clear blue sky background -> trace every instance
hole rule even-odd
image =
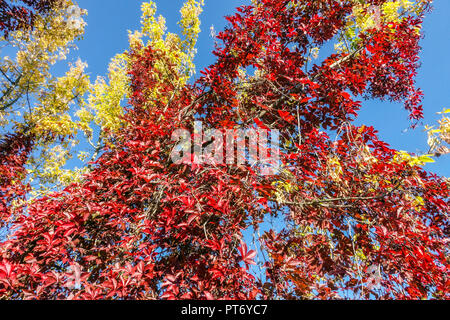
[[[77,0],[80,7],[87,9],[89,13],[85,19],[88,24],[84,40],[78,43],[79,50],[72,55],[73,60],[79,57],[89,64],[88,71],[93,79],[100,75],[105,75],[110,58],[128,48],[127,30],[135,30],[139,28],[141,0]],[[435,10],[425,19],[425,37],[422,42],[423,51],[421,55],[422,63],[418,78],[418,85],[424,90],[425,96],[424,104],[425,114],[424,124],[435,124],[440,117],[437,113],[445,107],[450,107],[450,0],[434,0]],[[373,125],[380,133],[381,138],[397,149],[420,153],[427,152],[426,134],[421,126],[414,130],[405,131],[410,125],[407,113],[400,104],[376,101],[365,101],[357,124]],[[216,31],[222,30],[227,22],[223,17],[234,13],[237,6],[248,4],[250,0],[205,0],[205,9],[201,17],[202,21],[202,31],[198,45],[198,54],[196,60],[197,69],[200,70],[214,62],[212,52],[214,41],[210,35],[210,28],[213,24]],[[182,0],[156,0],[158,7],[158,13],[163,15],[167,19],[168,31],[179,32],[178,21]],[[450,176],[450,155],[439,158],[436,163],[427,165],[427,169],[442,175]]]

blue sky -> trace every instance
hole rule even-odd
[[[104,75],[111,57],[127,49],[128,43],[127,30],[135,30],[139,28],[141,0],[78,0],[79,6],[88,10],[89,14],[85,19],[88,24],[84,40],[77,43],[79,49],[71,56],[74,60],[78,57],[89,64],[88,71],[93,79],[100,75]],[[435,0],[433,12],[426,17],[424,31],[425,37],[422,41],[422,66],[419,71],[418,84],[423,90],[425,94],[424,106],[425,112],[424,124],[435,125],[440,117],[437,113],[445,107],[450,107],[450,0]],[[400,104],[376,101],[363,101],[363,108],[357,121],[358,124],[373,125],[379,132],[381,138],[397,149],[420,153],[427,152],[426,135],[421,126],[414,130],[405,131],[410,125],[408,114]],[[210,28],[213,24],[216,31],[222,30],[226,23],[224,16],[234,13],[237,6],[248,4],[250,0],[205,0],[205,9],[201,17],[202,21],[202,31],[198,45],[198,54],[196,60],[197,69],[200,70],[214,62],[214,58],[211,53],[215,42],[210,35]],[[172,32],[179,32],[177,22],[179,18],[179,10],[183,2],[182,0],[156,0],[158,8],[158,13],[163,15],[167,20],[168,30]],[[437,159],[436,163],[427,165],[427,169],[441,175],[450,176],[450,156],[446,156]]]

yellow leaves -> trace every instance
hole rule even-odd
[[[283,181],[279,180],[281,181],[276,181],[271,184],[279,189],[284,191],[288,193],[292,193],[293,191],[298,189],[298,187],[294,185],[289,181]]]
[[[12,44],[19,49],[17,56],[18,65],[25,68],[28,63],[37,68],[41,67],[47,72],[49,65],[53,65],[56,61],[65,59],[68,50],[74,40],[79,38],[85,32],[82,28],[74,30],[68,27],[67,20],[69,17],[66,11],[67,7],[73,3],[70,1],[65,1],[63,6],[48,17],[36,17],[35,27],[30,35],[25,35],[21,32],[13,34],[14,39]]]
[[[83,109],[77,114],[83,124],[87,126],[92,120],[101,127],[102,136],[106,132],[115,133],[122,125],[123,110],[122,103],[128,96],[127,57],[125,54],[120,54],[113,58],[109,66],[109,72],[108,77],[109,83],[102,77],[97,78],[96,82],[92,87],[88,100],[89,110]]]
[[[376,175],[371,175],[365,174],[364,176],[364,180],[370,187],[366,190],[369,192],[376,192],[376,191],[379,187],[380,181],[380,177],[379,177]],[[389,183],[388,181],[384,181],[384,182]]]
[[[366,255],[365,255],[363,250],[360,248],[356,250],[355,254],[355,258],[359,260],[360,261],[366,261],[367,259]],[[357,236],[356,234],[355,236]]]
[[[432,156],[433,155],[425,154],[427,155],[417,156],[413,156],[408,153],[409,152],[403,151],[399,151],[393,160],[398,163],[405,162],[406,162],[411,166],[423,166],[427,163],[431,163],[436,162],[431,158]]]
[[[353,14],[355,18],[355,22],[357,27],[363,31],[373,28],[378,28],[381,22],[380,8],[376,6],[370,5],[358,5],[353,8]]]
[[[341,179],[343,174],[343,170],[340,162],[338,158],[336,157],[330,157],[328,160],[327,164],[328,172],[332,179],[332,180],[337,182],[342,180]]]
[[[438,121],[439,126],[437,128],[433,127],[426,126],[425,128],[428,133],[428,142],[431,151],[435,152],[436,155],[450,154],[450,148],[446,145],[450,144],[450,118],[446,115],[450,113],[450,109],[444,109],[442,112],[438,113],[443,115],[442,119]]]
[[[409,165],[414,166],[423,166],[429,163],[434,163],[435,161],[433,157],[442,155],[446,154],[450,154],[450,149],[444,144],[450,144],[450,118],[445,115],[450,113],[450,109],[444,109],[442,112],[438,113],[444,115],[442,119],[438,121],[440,127],[436,127],[424,126],[428,134],[428,143],[430,147],[429,154],[418,156],[411,156],[408,152],[404,151],[399,151],[394,159],[395,162],[402,162],[406,161]]]
[[[77,156],[80,161],[85,162],[89,159],[90,155],[88,152],[80,151],[82,152],[79,152]]]
[[[35,165],[29,171],[30,182],[33,183],[36,179],[39,184],[40,185],[35,187],[31,194],[35,197],[42,195],[56,187],[60,187],[65,186],[80,179],[83,171],[78,169],[72,170],[63,169],[67,162],[71,157],[70,150],[62,145],[57,145],[48,149],[41,153],[39,157],[32,158],[31,163]]]
[[[423,208],[425,205],[425,201],[422,197],[409,194],[405,194],[405,197],[404,195],[405,200],[410,202],[412,207],[416,212],[420,212]]]
[[[90,123],[95,120],[94,119],[94,115],[89,111],[85,108],[83,107],[75,113],[75,116],[79,118],[78,127],[83,131],[87,137],[91,137],[92,135],[92,128],[90,127]]]
[[[195,0],[187,0],[183,6],[180,11],[182,17],[179,23],[182,29],[182,33],[185,38],[182,43],[184,50],[187,54],[193,55],[195,53],[193,52],[200,30],[200,22],[199,15],[201,14],[204,1],[202,0],[199,1]]]
[[[152,1],[148,2],[144,2],[141,7],[142,13],[141,23],[142,25],[142,33],[148,37],[149,37],[152,42],[157,43],[158,41],[162,41],[164,35],[166,31],[165,21],[164,17],[160,16],[157,19],[155,16],[157,9],[156,4]]]
[[[0,79],[1,88],[5,88],[2,115],[2,124],[8,124],[19,130],[26,128],[32,132],[36,138],[35,149],[27,166],[29,170],[29,180],[34,188],[33,192],[41,194],[46,190],[50,190],[49,184],[55,183],[60,186],[70,183],[73,177],[80,175],[77,170],[65,170],[61,169],[72,156],[69,147],[77,144],[75,137],[79,129],[85,129],[84,125],[72,119],[74,108],[84,106],[83,98],[90,88],[90,78],[84,73],[87,65],[79,60],[74,63],[68,65],[68,70],[63,77],[55,77],[52,73],[52,68],[56,63],[66,59],[67,54],[74,45],[74,41],[81,38],[85,24],[80,17],[88,12],[79,9],[77,17],[80,21],[81,25],[76,29],[68,23],[73,16],[67,8],[73,6],[73,2],[69,0],[62,0],[59,6],[46,16],[36,16],[34,30],[14,32],[5,43],[14,55],[14,59],[6,57],[0,60],[0,67],[3,75]]]
[[[403,6],[402,2],[404,1],[391,1],[384,4],[383,3],[382,9],[381,9],[384,16],[387,21],[398,22],[399,18],[399,9]]]
[[[166,33],[165,19],[160,16],[156,18],[156,12],[157,8],[153,0],[142,4],[142,19],[141,17],[142,29],[140,32],[129,33],[131,47],[144,43],[143,38],[148,38],[146,45],[161,51],[171,64],[177,66],[178,77],[171,77],[177,79],[175,85],[180,88],[186,84],[195,71],[195,67],[193,60],[196,52],[195,47],[200,31],[200,22],[199,15],[201,14],[204,3],[203,0],[187,0],[180,10],[181,18],[179,22],[184,39],[181,39],[179,35],[172,33]],[[164,59],[156,63],[157,69],[164,75],[167,68]],[[166,78],[161,79],[161,81],[173,81],[175,80]]]
[[[144,35],[142,32],[138,31],[136,31],[132,32],[128,30],[128,36],[129,40],[130,48],[134,49],[139,47],[143,47],[144,45],[143,41],[142,39]]]
[[[76,5],[71,5],[67,10],[69,17],[66,21],[67,24],[70,29],[73,29],[78,30],[83,28],[86,24],[82,18],[81,16],[88,13],[84,10],[82,10]]]
[[[369,147],[366,145],[365,145],[361,147],[357,155],[357,157],[356,159],[360,166],[362,167],[366,167],[367,165],[376,163],[378,160],[372,154]]]
[[[22,106],[25,115],[23,119],[16,119],[15,125],[26,121],[28,126],[32,127],[38,123],[43,128],[42,118],[48,115],[52,117],[69,109],[68,105],[75,95],[83,95],[88,87],[89,79],[83,74],[85,65],[79,61],[68,71],[65,77],[57,79],[50,74],[50,68],[59,60],[64,60],[74,39],[81,35],[81,31],[74,32],[67,28],[66,18],[67,14],[65,10],[73,2],[65,1],[60,9],[47,17],[36,17],[35,28],[28,35],[21,32],[13,33],[8,45],[16,50],[16,60],[2,59],[0,65],[3,73],[8,74],[8,79],[3,79],[2,85],[8,88],[9,96],[15,107]],[[33,99],[37,100],[37,107],[35,111],[30,104]]]
[[[51,136],[53,138],[60,136],[61,137],[67,137],[76,135],[77,131],[76,125],[72,120],[70,115],[66,114],[60,115],[53,115],[42,117],[40,121],[33,129],[33,133],[41,137],[47,137]]]
[[[279,204],[283,204],[287,198],[286,195],[290,195],[298,191],[299,189],[295,181],[296,179],[292,172],[287,169],[288,168],[284,168],[279,172],[281,173],[279,176],[280,179],[271,183],[274,188],[273,194]]]
[[[414,200],[415,206],[415,207],[420,208],[424,206],[425,206],[425,202],[423,198],[419,196],[417,196],[417,198],[416,196]]]
[[[44,138],[46,139],[38,142],[44,148],[54,142],[75,136],[80,127],[79,123],[73,121],[70,112],[70,108],[77,98],[81,100],[88,90],[90,85],[89,77],[84,72],[87,65],[79,60],[75,64],[70,66],[70,70],[62,77],[58,78],[51,78],[47,80],[46,86],[42,88],[37,99],[36,107],[31,110],[26,118],[29,125],[35,136]],[[47,139],[51,136],[51,140]]]
[[[280,190],[277,189],[274,193],[275,198],[277,203],[282,204],[285,202],[285,198],[284,193]]]
[[[311,48],[310,53],[310,57],[313,59],[318,59],[319,57],[320,49],[317,47],[313,47],[315,48]]]
[[[73,65],[70,65],[70,70],[62,77],[56,79],[52,78],[47,81],[47,88],[43,89],[39,94],[38,100],[48,114],[52,114],[64,112],[69,110],[71,104],[73,104],[75,99],[83,97],[88,90],[90,85],[90,81],[88,76],[83,73],[87,65],[79,60]],[[38,121],[41,119],[33,117]]]

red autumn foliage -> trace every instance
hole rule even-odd
[[[394,33],[375,29],[366,34],[357,53],[333,55],[307,70],[305,66],[308,48],[322,46],[343,28],[345,16],[352,11],[352,1],[299,1],[303,6],[290,8],[287,1],[263,0],[258,8],[242,7],[236,15],[229,17],[230,27],[219,35],[222,45],[215,50],[217,62],[205,70],[196,84],[178,90],[170,83],[160,83],[154,64],[165,57],[152,47],[130,53],[130,76],[132,93],[126,115],[127,124],[115,137],[116,146],[105,151],[82,183],[72,185],[62,192],[34,201],[25,211],[14,214],[13,232],[0,248],[0,297],[11,299],[282,299],[358,297],[392,299],[449,298],[448,287],[449,185],[447,181],[395,157],[396,151],[378,138],[373,127],[355,127],[351,123],[362,104],[352,97],[363,96],[404,101],[413,119],[421,118],[420,91],[414,87],[420,38],[412,29],[422,18],[412,17],[394,26]],[[249,125],[254,124],[281,129],[283,137],[299,142],[283,146],[282,159],[284,171],[276,176],[261,176],[248,166],[175,165],[169,156],[174,144],[170,138],[176,128],[191,128],[194,118],[200,116],[211,127]],[[271,216],[283,217],[286,223],[281,231],[269,230],[260,237],[266,275],[261,278],[249,269],[259,258],[244,240],[243,233],[256,227]],[[257,68],[262,76],[240,89],[237,68]],[[372,289],[366,269],[378,265],[381,289]],[[284,192],[281,200],[275,196],[280,181],[288,182],[296,192]],[[159,91],[167,102],[150,100],[149,89]],[[337,134],[335,140],[320,129]],[[174,66],[165,60],[169,75]],[[247,98],[240,99],[242,89]]]
[[[26,175],[25,164],[31,151],[32,143],[32,137],[24,134],[16,134],[14,135],[7,135],[0,143],[0,228],[4,227],[7,225],[12,213],[11,207],[13,201],[25,200],[28,189],[28,187],[22,183]]]
[[[9,33],[21,29],[28,29],[33,27],[33,22],[36,14],[44,14],[49,12],[53,6],[57,5],[59,0],[22,0],[18,1],[4,0],[0,0],[0,32],[7,37]]]

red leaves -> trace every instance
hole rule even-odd
[[[256,123],[258,127],[266,130],[270,130],[269,129],[259,118],[254,118],[254,122]]]
[[[351,97],[349,93],[345,92],[342,92],[341,95],[344,99],[349,100],[350,100]]]
[[[13,267],[10,263],[6,262],[4,263],[0,263],[0,279],[2,279],[11,278],[12,274]]]
[[[300,104],[304,104],[308,103],[311,99],[310,97],[305,97],[307,98],[304,98],[300,100]]]
[[[25,165],[27,161],[33,145],[33,137],[25,134],[17,133],[17,134],[5,136],[0,143],[0,228],[2,228],[4,224],[8,223],[12,215],[16,213],[10,206],[13,201],[23,199],[28,191],[28,187],[22,183],[26,175]]]
[[[442,275],[449,271],[445,253],[448,248],[448,184],[439,178],[394,160],[395,150],[377,137],[374,128],[353,126],[350,122],[362,105],[351,98],[357,94],[405,101],[414,118],[420,117],[421,92],[413,87],[417,62],[417,39],[406,22],[396,26],[394,37],[390,30],[369,31],[361,43],[367,47],[331,69],[342,57],[333,54],[320,65],[304,66],[310,46],[319,46],[342,30],[352,9],[350,2],[316,0],[287,10],[283,1],[266,0],[257,11],[248,6],[230,20],[233,26],[219,35],[224,44],[216,50],[217,62],[205,71],[194,86],[175,88],[178,79],[163,84],[155,63],[164,64],[167,74],[178,74],[171,62],[163,53],[148,47],[130,52],[131,95],[125,119],[127,125],[114,137],[117,145],[103,153],[95,168],[85,176],[83,183],[72,185],[63,192],[33,202],[24,214],[18,213],[13,220],[13,234],[0,248],[0,297],[47,299],[245,299],[266,298],[283,299],[310,298],[331,299],[348,292],[351,297],[371,298],[360,280],[369,278],[359,273],[370,265],[377,265],[383,278],[383,298],[435,297],[448,298],[448,282]],[[213,128],[257,125],[263,129],[273,126],[283,132],[282,159],[282,172],[275,176],[261,177],[249,166],[179,166],[168,161],[173,130],[190,127],[197,116]],[[27,193],[12,184],[24,171],[31,144],[26,137],[16,136],[0,147],[2,182],[0,192],[5,210],[9,209],[12,200]],[[275,219],[277,230],[265,234],[261,240],[266,274],[264,286],[249,267],[255,264],[257,252],[248,248],[241,235]],[[238,68],[256,68],[261,76],[241,85]],[[156,90],[162,98],[148,101]]]
[[[240,244],[242,245],[238,248],[242,258],[242,260],[246,265],[248,268],[248,265],[256,265],[256,264],[253,260],[256,256],[256,251],[252,250],[248,251],[248,247],[247,247],[246,243],[241,240]]]
[[[178,276],[168,275],[166,276],[166,280],[161,284],[162,288],[165,288],[166,292],[161,296],[162,299],[166,299],[171,300],[176,298],[176,297],[179,293],[179,288],[177,284],[177,278],[181,275],[179,274]]]
[[[35,14],[45,14],[49,12],[53,6],[58,4],[58,0],[26,0],[18,1],[2,0],[0,3],[0,31],[7,37],[9,33],[21,29],[25,30],[33,27],[35,16]]]
[[[422,23],[421,18],[413,17],[407,17],[399,23],[392,23],[388,28],[386,27],[374,32],[371,36],[366,39],[366,53],[360,55],[358,63],[365,67],[361,67],[361,72],[365,72],[364,76],[370,87],[369,92],[372,97],[379,98],[388,97],[395,101],[403,101],[406,109],[410,112],[411,119],[418,120],[423,116],[420,104],[422,97],[422,92],[415,87],[415,78],[419,65],[420,35],[413,29]]]
[[[294,122],[295,121],[295,117],[290,114],[290,113],[286,111],[278,110],[278,113],[282,119],[290,123]]]

